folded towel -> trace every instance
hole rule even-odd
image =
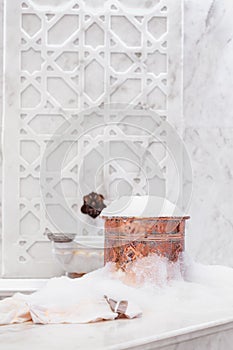
[[[21,323],[26,322],[31,320],[31,317],[28,305],[24,299],[24,296],[19,293],[16,293],[13,297],[7,298],[4,299],[0,301],[0,325],[16,323]]]
[[[84,323],[116,319],[120,317],[133,318],[143,315],[141,309],[128,298],[130,294],[130,287],[125,286],[125,291],[113,296],[111,290],[122,290],[120,281],[109,279],[101,283],[101,275],[97,278],[91,273],[90,276],[86,276],[81,278],[72,280],[67,277],[63,277],[51,279],[44,288],[30,295],[26,295],[18,293],[12,297],[4,299],[0,302],[0,325],[7,324],[31,321],[42,324],[59,323]]]

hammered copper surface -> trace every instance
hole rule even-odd
[[[171,262],[176,262],[181,252],[184,251],[185,243],[185,220],[190,217],[136,218],[113,217],[113,218],[105,217],[105,263],[110,262],[115,262],[119,268],[124,270],[127,264],[139,258],[147,256],[151,253],[155,253],[161,256],[167,257]]]

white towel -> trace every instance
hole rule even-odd
[[[20,323],[30,321],[41,324],[58,323],[83,323],[94,322],[102,320],[112,320],[121,317],[133,318],[141,316],[142,312],[140,308],[131,301],[127,296],[130,295],[130,287],[125,286],[122,294],[122,282],[110,278],[108,279],[102,275],[100,269],[100,272],[89,274],[81,278],[72,280],[67,277],[54,278],[49,281],[46,286],[39,291],[29,295],[25,295],[18,293],[12,297],[4,299],[0,302],[0,324]],[[119,289],[121,292],[116,293]],[[113,304],[116,306],[114,309]]]

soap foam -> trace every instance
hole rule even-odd
[[[22,306],[28,305],[30,309],[39,311],[48,310],[58,323],[60,319],[56,319],[58,313],[66,317],[66,322],[81,322],[86,321],[86,314],[81,320],[81,315],[75,314],[74,310],[80,310],[79,305],[85,305],[91,302],[95,311],[95,300],[101,300],[105,294],[115,300],[126,300],[138,306],[148,323],[152,322],[154,329],[176,329],[196,324],[224,319],[233,317],[233,268],[221,266],[207,266],[196,263],[185,254],[175,263],[170,262],[165,258],[152,254],[129,265],[126,271],[117,270],[114,263],[109,263],[105,267],[90,273],[81,278],[72,280],[67,277],[52,278],[46,286],[39,291],[30,295],[25,295],[17,293],[14,297],[0,303],[3,320],[6,306],[10,307],[9,316],[17,314],[17,309],[15,305],[19,305],[18,311],[22,311]],[[183,273],[179,273],[181,265]],[[24,319],[19,321],[24,323]]]
[[[123,217],[161,217],[180,216],[184,216],[180,209],[174,204],[168,200],[164,198],[156,196],[124,196],[119,199],[114,201],[109,205],[102,211],[101,216],[105,216],[116,217],[116,216]]]

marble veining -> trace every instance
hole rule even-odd
[[[233,127],[232,110],[232,100],[230,92],[233,86],[233,73],[231,61],[232,61],[233,38],[232,21],[233,9],[232,4],[228,1],[211,0],[203,1],[193,1],[187,0],[185,3],[185,16],[184,73],[184,114],[186,127],[201,127],[205,128],[220,127]]]
[[[231,92],[233,85],[232,52],[233,48],[232,16],[233,12],[232,4],[228,1],[211,0],[203,1],[196,1],[186,0],[185,5],[184,79],[184,115],[185,123],[184,140],[190,155],[193,172],[193,193],[191,202],[190,213],[192,219],[187,228],[187,248],[197,260],[207,263],[221,264],[233,266],[232,252],[233,244],[233,222],[231,211],[233,195],[232,188],[232,145],[233,136],[232,101]],[[184,186],[191,186],[187,181]]]
[[[233,139],[232,137],[233,129],[229,128],[225,129],[217,128],[205,129],[207,128],[186,128],[185,135],[185,142],[189,151],[192,160],[193,176],[193,192],[190,209],[190,213],[193,222],[188,224],[186,240],[188,249],[198,261],[205,263],[229,265],[233,267],[233,259],[232,255],[233,243],[232,235],[233,227],[233,221],[231,215],[231,204],[233,200],[233,193],[231,189],[233,185],[233,176],[232,172],[233,164],[232,158],[233,146]]]
[[[231,349],[232,337],[232,320],[225,320],[206,323],[192,326],[184,327],[180,329],[173,328],[172,323],[163,330],[164,324],[156,326],[156,332],[152,316],[146,319],[124,320],[113,321],[84,325],[51,325],[41,326],[29,324],[5,326],[0,326],[0,336],[1,344],[5,350],[14,350],[17,343],[17,350],[29,350],[32,346],[35,350],[43,348],[47,348],[61,350],[66,347],[72,350],[92,349],[103,350],[117,350],[132,349],[149,350],[154,349],[177,350],[196,350],[197,348],[201,350],[211,349],[216,350],[225,350]],[[34,339],[40,339],[39,343]]]

